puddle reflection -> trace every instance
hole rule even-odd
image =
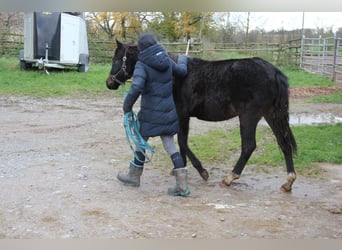
[[[296,114],[290,115],[290,124],[293,125],[305,125],[324,124],[335,124],[341,122],[342,122],[342,117],[338,117],[331,113],[321,113],[319,114]]]
[[[297,114],[290,114],[290,119],[289,121],[291,125],[308,125],[327,124],[331,124],[342,123],[342,117],[335,116],[334,114],[330,113],[309,114],[307,113],[299,113]],[[262,120],[259,124],[266,125],[267,125],[266,121]]]

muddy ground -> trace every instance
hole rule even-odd
[[[120,171],[126,171],[131,157],[131,152],[127,144],[122,126],[122,99],[110,94],[106,96],[92,96],[39,99],[31,97],[10,97],[0,96],[0,122],[1,126],[0,163],[0,238],[28,238],[32,239],[69,238],[113,238],[117,239],[146,238],[193,238],[216,239],[245,238],[275,238],[279,239],[306,238],[342,238],[342,165],[321,164],[322,173],[317,177],[307,177],[299,175],[290,194],[281,193],[280,187],[287,177],[282,167],[272,169],[269,174],[256,171],[252,164],[246,167],[241,178],[230,187],[222,188],[217,184],[230,172],[237,157],[227,156],[227,161],[220,165],[205,165],[211,175],[208,182],[203,181],[191,165],[189,168],[189,184],[192,193],[188,198],[168,196],[165,191],[175,183],[174,177],[170,176],[171,162],[163,160],[166,154],[159,149],[151,163],[147,164],[139,188],[127,187],[117,181],[116,174]],[[307,104],[295,95],[296,99],[291,99],[291,114],[309,113],[311,114],[332,113],[337,117],[342,117],[342,105],[332,104]],[[191,126],[191,133],[202,133],[209,128],[238,126],[236,119],[219,123],[202,122],[192,119]],[[154,139],[150,142],[154,145],[159,145],[159,139]]]

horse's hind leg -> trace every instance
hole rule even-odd
[[[295,139],[290,128],[287,116],[277,118],[271,114],[270,116],[265,116],[266,121],[270,126],[277,139],[278,144],[284,155],[286,163],[287,171],[288,176],[285,183],[281,186],[281,190],[285,192],[291,192],[293,183],[296,179],[296,175],[294,167],[293,158],[293,152],[296,152],[297,147],[296,144]]]
[[[228,186],[235,180],[239,178],[248,160],[256,147],[256,141],[255,137],[257,124],[260,118],[256,117],[246,114],[240,116],[240,133],[242,142],[241,149],[241,153],[239,158],[235,166],[230,174],[223,180],[221,184]]]

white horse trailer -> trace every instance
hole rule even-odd
[[[21,69],[28,69],[34,67],[45,69],[48,74],[47,68],[64,68],[77,67],[78,71],[83,72],[88,71],[89,63],[89,55],[86,24],[84,14],[79,12],[68,12],[64,13],[58,12],[35,12],[31,13],[25,13],[24,18],[24,50],[21,51],[19,56]]]

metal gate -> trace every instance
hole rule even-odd
[[[306,71],[318,74],[329,78],[330,80],[342,83],[342,38],[333,37],[323,38],[322,37],[316,38],[307,38],[303,36],[301,43],[300,68]]]

